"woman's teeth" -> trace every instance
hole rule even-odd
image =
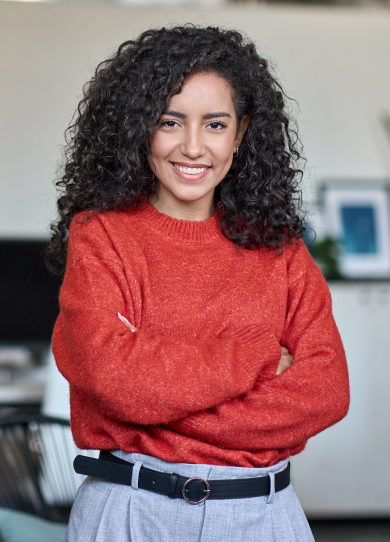
[[[194,168],[178,166],[175,164],[173,164],[176,169],[183,173],[193,175],[197,174],[202,173],[208,169],[207,167],[205,168]]]

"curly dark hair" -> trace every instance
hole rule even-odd
[[[291,122],[285,106],[286,95],[270,71],[267,60],[259,56],[253,43],[236,31],[187,25],[178,27],[147,30],[136,39],[122,43],[116,53],[98,65],[94,76],[83,88],[83,97],[76,112],[76,119],[67,130],[63,165],[59,179],[55,183],[60,192],[57,204],[60,217],[50,225],[52,236],[45,256],[46,264],[52,272],[63,273],[66,262],[68,232],[73,217],[82,210],[104,212],[115,209],[136,209],[145,198],[156,192],[158,182],[149,165],[150,138],[172,96],[180,92],[187,78],[195,73],[212,72],[225,79],[231,87],[238,127],[245,114],[249,116],[249,125],[241,143],[238,155],[226,176],[215,189],[215,199],[221,219],[221,229],[224,235],[239,247],[254,249],[261,246],[283,249],[286,243],[303,236],[305,229],[300,211],[300,193],[298,185],[303,173],[298,167],[300,159],[300,145],[296,130],[291,129]]]

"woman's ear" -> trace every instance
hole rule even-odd
[[[241,143],[243,137],[249,124],[249,120],[250,120],[248,115],[245,115],[242,119],[238,130],[235,142],[235,147],[239,147]]]

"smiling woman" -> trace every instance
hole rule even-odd
[[[146,31],[137,40],[124,43],[112,57],[98,66],[94,79],[86,85],[75,123],[70,127],[58,202],[59,218],[52,226],[52,239],[47,262],[66,266],[60,297],[60,312],[53,334],[53,351],[59,370],[70,383],[71,429],[78,448],[101,449],[100,459],[75,458],[75,471],[89,476],[78,490],[65,542],[194,542],[199,540],[218,542],[313,542],[311,531],[290,482],[289,457],[302,451],[309,438],[344,417],[349,407],[348,375],[342,344],[332,315],[329,289],[301,240],[305,231],[298,207],[299,156],[280,87],[252,43],[236,32],[188,26]]]

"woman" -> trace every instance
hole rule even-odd
[[[66,541],[272,541],[313,541],[308,524],[289,480],[288,457],[303,450],[308,439],[346,415],[349,402],[348,377],[343,347],[333,319],[329,289],[301,240],[305,229],[297,211],[299,170],[293,165],[299,157],[284,108],[283,93],[252,44],[236,32],[187,26],[147,31],[136,40],[123,43],[116,54],[98,67],[94,78],[86,87],[67,149],[59,211],[48,256],[67,263],[60,299],[61,310],[53,335],[53,351],[60,371],[70,383],[71,424],[75,442],[80,448],[101,450],[100,460],[77,458],[75,470],[90,475],[79,489],[70,520]]]

